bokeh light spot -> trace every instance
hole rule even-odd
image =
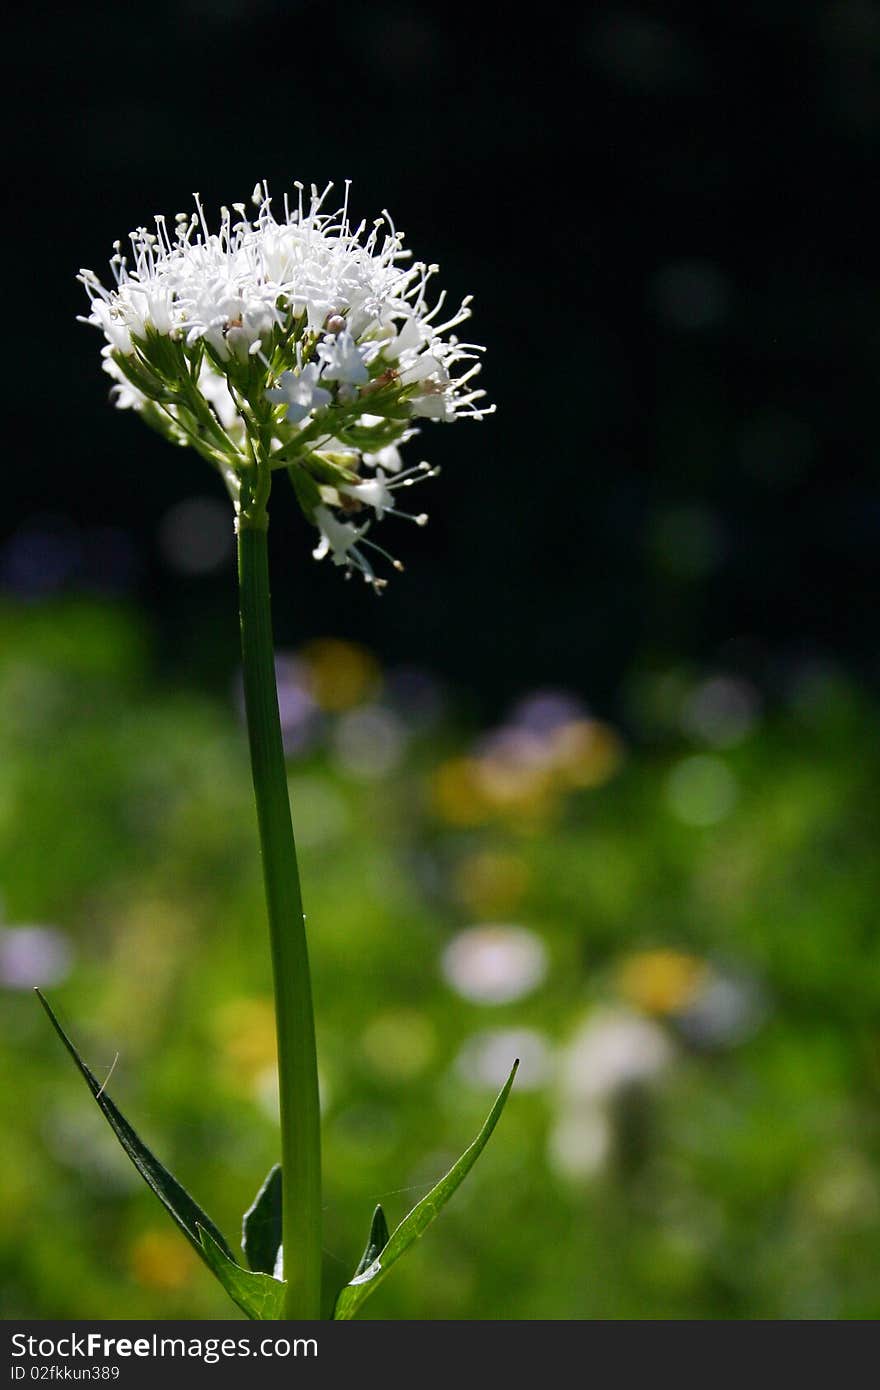
[[[470,1086],[497,1091],[505,1083],[515,1059],[519,1059],[516,1083],[518,1090],[535,1090],[545,1086],[550,1078],[552,1067],[552,1050],[547,1038],[535,1029],[518,1029],[487,1030],[474,1035],[463,1045],[456,1062],[456,1071]]]
[[[702,988],[709,972],[706,963],[691,955],[671,950],[655,950],[636,953],[624,960],[616,973],[619,991],[628,1002],[650,1013],[661,1015],[677,1012],[694,1001]]]
[[[612,729],[598,721],[585,719],[563,724],[555,730],[551,739],[553,762],[562,778],[574,788],[596,787],[604,784],[615,774],[622,760],[623,752],[621,741]]]
[[[238,997],[225,1002],[215,1014],[214,1030],[218,1046],[228,1074],[233,1082],[247,1089],[269,1068],[275,1067],[276,1051],[274,1012],[271,1000],[262,998]]]
[[[150,1229],[139,1234],[131,1245],[129,1253],[129,1265],[134,1278],[141,1284],[149,1288],[165,1291],[174,1291],[184,1288],[191,1283],[197,1272],[196,1261],[185,1241],[180,1240],[178,1233],[155,1229]]]
[[[565,1051],[561,1073],[563,1088],[569,1099],[596,1101],[612,1096],[624,1088],[654,1080],[666,1070],[672,1059],[672,1045],[661,1027],[652,1021],[623,1009],[602,1008],[596,1011],[579,1027]]]
[[[469,757],[454,757],[443,762],[433,773],[431,787],[434,808],[440,818],[455,826],[477,826],[490,818],[491,811],[481,786],[477,761]]]
[[[379,688],[381,676],[378,661],[367,649],[357,644],[330,638],[322,638],[309,643],[301,649],[301,655],[306,664],[310,689],[314,699],[322,709],[335,712],[349,709],[373,695]]]
[[[351,818],[347,804],[340,792],[324,779],[310,775],[298,775],[289,777],[288,781],[293,811],[296,818],[296,842],[304,849],[318,848],[338,841],[342,838],[349,827]]]
[[[738,793],[736,778],[724,761],[716,756],[699,754],[680,760],[669,773],[666,785],[667,804],[675,816],[686,824],[698,827],[707,827],[718,823],[726,817],[735,805]]]
[[[194,576],[214,573],[230,563],[234,553],[234,536],[230,506],[221,499],[210,496],[199,496],[180,501],[172,506],[164,515],[159,525],[158,540],[162,555],[169,567],[179,573]]]
[[[544,981],[548,967],[547,953],[543,942],[535,933],[524,927],[494,924],[471,927],[459,933],[448,945],[442,956],[442,972],[448,984],[465,998],[480,1004],[498,1005],[514,1001],[532,992]]]
[[[462,859],[455,870],[454,883],[456,897],[468,911],[478,915],[494,914],[511,910],[519,903],[528,886],[529,874],[526,864],[514,854],[497,851],[484,850],[475,852]]]
[[[715,747],[728,747],[743,741],[753,729],[758,717],[759,701],[757,690],[748,682],[739,678],[719,675],[709,678],[697,686],[687,698],[682,714],[682,726],[685,732]]]
[[[378,1076],[392,1082],[407,1082],[421,1075],[433,1060],[436,1049],[436,1031],[428,1016],[415,1010],[398,1009],[384,1012],[376,1016],[368,1023],[361,1036],[361,1051],[372,1071]]]
[[[595,1176],[606,1164],[613,1148],[613,1131],[609,1118],[600,1106],[588,1105],[563,1114],[550,1133],[548,1144],[548,1158],[551,1165],[561,1176],[572,1179],[586,1179]]]
[[[357,708],[342,714],[333,733],[333,746],[336,760],[341,769],[352,777],[364,780],[382,779],[399,767],[406,748],[406,730],[400,718],[390,710],[376,704]]]
[[[23,925],[0,928],[0,984],[10,989],[28,989],[59,984],[68,976],[73,962],[72,946],[66,935],[55,927]]]

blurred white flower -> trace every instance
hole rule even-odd
[[[592,1014],[571,1039],[562,1058],[561,1083],[567,1098],[597,1102],[607,1099],[626,1087],[655,1080],[667,1069],[673,1059],[673,1049],[661,1026],[626,1010],[602,1009]]]
[[[267,400],[285,405],[285,418],[292,423],[299,423],[312,413],[328,405],[332,399],[331,393],[317,384],[321,369],[315,364],[311,363],[300,368],[298,372],[291,370],[286,371],[280,376],[277,388],[267,389],[265,393]]]
[[[579,1179],[594,1177],[605,1165],[613,1147],[613,1130],[611,1122],[604,1109],[598,1105],[587,1105],[563,1113],[551,1131],[548,1142],[548,1157],[551,1165],[564,1177]]]
[[[232,559],[234,552],[233,538],[228,523],[228,509],[220,498],[212,496],[199,496],[181,500],[173,505],[162,518],[158,533],[159,545],[168,564],[178,572],[189,575],[203,575],[216,571]]]
[[[460,1076],[472,1086],[498,1091],[507,1079],[515,1059],[519,1059],[516,1084],[519,1090],[535,1090],[547,1084],[552,1071],[552,1050],[547,1037],[533,1029],[496,1029],[481,1032],[468,1039],[462,1048],[456,1062],[456,1068]]]
[[[366,705],[342,714],[334,730],[333,743],[336,759],[343,770],[354,777],[366,780],[379,779],[389,774],[398,766],[403,755],[407,739],[405,727],[399,717],[392,711],[377,705]]]
[[[541,939],[533,932],[520,925],[478,925],[462,931],[449,943],[442,956],[442,971],[447,982],[463,997],[477,1003],[499,1005],[518,999],[533,991],[545,978],[548,966],[546,949]]]

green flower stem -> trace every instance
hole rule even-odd
[[[266,512],[261,507],[238,518],[238,556],[244,689],[273,964],[280,1089],[283,1202],[282,1221],[287,1318],[316,1320],[321,1314],[321,1200],[320,1121],[314,1024],[307,946],[278,707],[271,622]]]

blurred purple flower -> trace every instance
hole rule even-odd
[[[308,671],[304,662],[290,653],[276,652],[275,665],[279,710],[285,756],[292,757],[303,753],[317,741],[322,725],[321,713],[310,691]],[[235,700],[240,718],[244,721],[244,693],[240,671],[236,681]]]
[[[710,979],[707,985],[688,1006],[675,1016],[675,1025],[686,1042],[696,1049],[708,1049],[730,1047],[746,1042],[760,1029],[769,1011],[768,1001],[757,982],[740,976],[719,975]]]
[[[519,700],[512,711],[508,723],[540,736],[545,735],[566,724],[584,719],[589,715],[585,705],[575,694],[562,690],[547,689],[533,692]]]
[[[0,553],[0,580],[3,586],[24,597],[39,597],[56,591],[66,585],[79,570],[82,559],[82,544],[80,536],[70,521],[63,517],[42,517],[32,519],[14,533]]]
[[[22,989],[58,984],[67,977],[73,962],[72,946],[65,934],[53,927],[23,925],[0,928],[0,985],[13,989]]]
[[[386,681],[388,703],[407,723],[418,728],[426,728],[436,723],[444,712],[445,700],[441,685],[431,673],[421,668],[412,666],[401,666],[389,672]]]

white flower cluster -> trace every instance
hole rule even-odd
[[[306,203],[299,183],[295,207],[285,195],[282,218],[276,217],[267,186],[259,183],[251,196],[256,211],[249,219],[243,202],[222,210],[219,232],[210,232],[197,194],[194,214],[178,214],[173,232],[159,215],[153,232],[141,227],[131,234],[129,254],[116,242],[111,264],[115,283],[107,289],[92,271],[79,272],[92,306],[86,320],[105,333],[104,367],[113,379],[116,406],[134,410],[174,442],[193,446],[219,468],[238,507],[255,494],[255,477],[287,470],[302,507],[321,534],[315,553],[381,587],[364,549],[382,550],[366,537],[373,520],[395,513],[394,492],[434,473],[425,463],[404,471],[398,447],[414,434],[413,420],[481,419],[493,409],[472,385],[480,346],[460,342],[453,330],[470,316],[469,298],[442,323],[443,294],[429,307],[429,285],[438,267],[412,261],[387,213],[371,225],[350,226],[347,203],[333,214],[321,211],[332,185],[319,194],[314,186]]]

